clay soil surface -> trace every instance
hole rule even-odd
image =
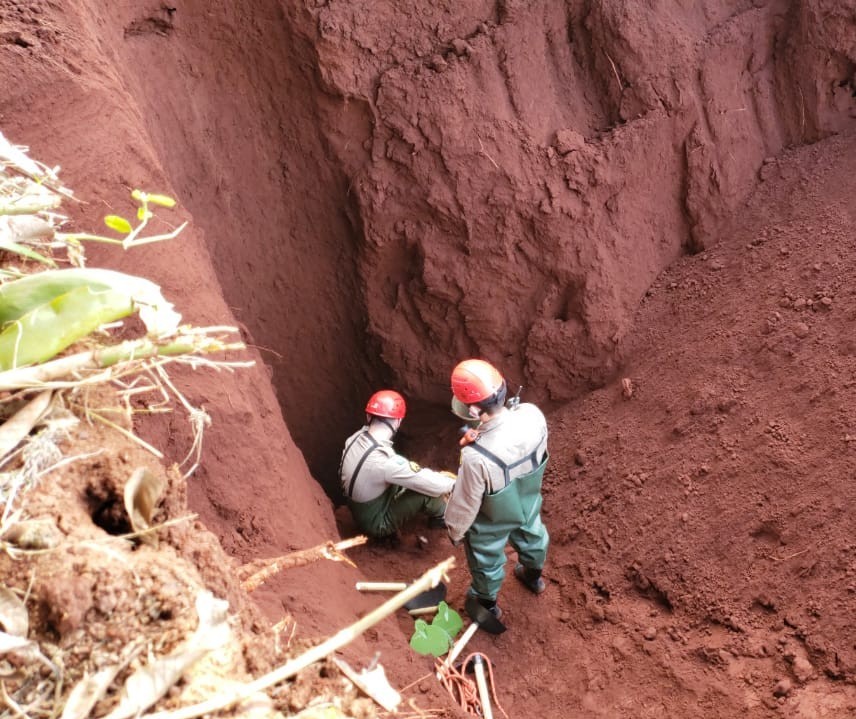
[[[788,153],[764,166],[762,183],[713,248],[675,263],[654,282],[636,316],[620,379],[549,413],[552,459],[546,477],[545,520],[552,534],[547,593],[535,599],[511,578],[499,596],[510,630],[496,639],[479,633],[472,644],[493,660],[504,707],[514,717],[846,717],[856,712],[856,652],[851,641],[856,594],[852,508],[856,450],[853,409],[856,404],[856,287],[856,212],[852,166],[856,137],[852,133]],[[413,536],[397,552],[366,550],[359,564],[374,576],[404,576],[449,551],[435,540],[424,553]],[[453,605],[461,607],[468,577],[462,568],[452,586]],[[442,466],[454,454],[423,445],[424,460]]]
[[[845,717],[856,711],[856,653],[850,638],[856,601],[852,509],[856,348],[851,330],[856,322],[854,180],[848,159],[856,150],[852,133],[788,153],[765,167],[765,179],[717,246],[673,265],[651,288],[636,318],[633,344],[627,347],[622,380],[549,412],[552,459],[546,479],[545,518],[552,534],[547,593],[535,599],[510,579],[499,597],[509,630],[499,638],[477,633],[470,647],[490,656],[500,702],[509,716],[650,717]],[[205,667],[166,697],[167,706],[205,695],[214,683],[255,675],[341,627],[318,624],[319,613],[354,619],[369,606],[349,584],[358,579],[409,579],[450,554],[460,561],[450,581],[449,603],[461,611],[467,579],[462,552],[452,549],[441,532],[415,525],[404,532],[398,547],[366,546],[349,552],[359,569],[336,569],[338,592],[318,593],[318,581],[339,565],[320,563],[280,575],[264,590],[289,611],[264,616],[237,584],[237,564],[226,558],[213,536],[199,522],[182,522],[163,532],[158,547],[110,537],[126,531],[119,499],[123,483],[134,466],[162,472],[140,449],[84,424],[74,431],[65,449],[69,454],[103,453],[50,476],[28,498],[28,511],[61,539],[59,550],[25,561],[2,560],[6,586],[31,587],[32,633],[62,659],[68,684],[126,654],[138,642],[156,654],[174,649],[196,625],[193,600],[203,586],[229,600],[236,617],[234,653],[217,667]],[[391,680],[414,706],[462,717],[431,677],[432,662],[408,650],[412,619],[402,611],[343,653],[359,667],[377,652]],[[275,694],[274,707],[288,713],[319,697],[335,697],[357,716],[375,712],[329,668],[310,671]],[[410,454],[441,467],[454,462],[455,425],[448,417],[429,445],[404,436]],[[156,519],[176,519],[188,513],[183,482],[172,473]],[[336,513],[341,536],[355,534],[345,510]],[[292,505],[288,512],[319,511],[311,506]],[[8,681],[22,680],[12,665]]]
[[[733,212],[705,214],[705,250],[677,258],[648,284],[616,343],[611,372],[589,371],[602,385],[561,403],[541,385],[528,389],[549,415],[551,459],[546,477],[544,516],[552,537],[545,594],[535,598],[510,578],[499,596],[509,630],[497,638],[478,632],[470,647],[490,657],[499,703],[509,717],[831,719],[856,715],[856,568],[855,557],[856,401],[856,134],[843,119],[841,133],[773,154],[740,182],[757,185],[744,201],[732,192]],[[238,583],[240,565],[355,534],[346,512],[332,503],[311,475],[280,414],[263,353],[250,346],[257,367],[236,378],[180,372],[175,381],[213,416],[201,469],[188,480],[106,429],[81,421],[56,440],[63,454],[87,457],[45,476],[26,497],[27,517],[41,521],[36,535],[2,534],[0,578],[24,600],[30,616],[29,636],[64,674],[59,695],[95,671],[118,665],[117,677],[93,714],[103,717],[116,706],[122,681],[148,657],[176,651],[197,627],[196,599],[206,589],[229,602],[232,634],[220,653],[175,684],[154,708],[171,709],[257,676],[362,617],[379,602],[352,587],[357,580],[411,579],[449,555],[458,560],[449,582],[449,603],[461,612],[468,581],[463,551],[451,547],[441,530],[409,526],[396,547],[368,545],[347,552],[356,566],[325,561],[281,573],[250,595]],[[180,140],[188,124],[172,126],[172,145],[148,133],[158,119],[150,106],[112,104],[128,88],[108,71],[93,80],[87,60],[141,36],[160,39],[173,33],[171,9],[162,5],[122,39],[99,31],[109,21],[77,12],[73,24],[58,3],[1,2],[0,67],[14,101],[0,105],[0,129],[46,162],[66,166],[65,179],[87,203],[71,210],[78,227],[95,227],[104,213],[126,207],[130,187],[211,193],[197,207],[242,212],[240,187],[210,176]],[[112,263],[156,279],[189,320],[230,323],[239,311],[224,300],[215,276],[239,288],[264,274],[270,256],[256,257],[247,275],[237,273],[243,245],[232,243],[216,268],[198,223],[168,255],[154,247]],[[406,702],[399,716],[464,716],[433,678],[433,662],[408,648],[414,620],[401,611],[346,647],[340,655],[359,668],[378,658]],[[363,337],[347,308],[361,306],[355,288],[328,305],[330,326],[304,350],[298,341],[317,324],[306,310],[288,348],[334,397],[361,395],[375,371],[329,339],[343,313],[352,343]],[[295,714],[317,700],[337,701],[347,716],[383,714],[325,662],[244,707],[244,712]],[[445,408],[433,402],[409,416],[401,441],[411,458],[431,467],[455,468],[457,427]],[[25,657],[3,656],[0,677],[9,696],[1,716],[48,716],[57,673]],[[162,475],[167,483],[153,521],[170,523],[155,544],[119,538],[129,530],[122,512],[123,485],[138,466]],[[136,429],[175,461],[187,453],[189,433],[179,414],[137,422]],[[309,444],[315,451],[340,444],[329,428],[357,427],[361,410],[354,400]],[[318,204],[302,226],[322,227],[328,240],[358,229]],[[298,266],[310,289],[331,292],[330,273],[311,278],[309,262]],[[173,181],[153,147],[163,156],[194,171]],[[408,354],[401,362],[419,387],[427,370]],[[332,240],[316,253],[330,270],[341,260]],[[299,137],[320,165],[327,145]],[[263,310],[276,277],[251,295]],[[354,374],[353,386],[340,393],[340,364]],[[286,400],[312,397],[309,380]],[[134,90],[150,98],[165,90],[151,84]],[[561,367],[562,352],[552,346],[550,368]],[[117,3],[112,11],[130,14],[129,3]],[[20,555],[20,548],[52,551]]]

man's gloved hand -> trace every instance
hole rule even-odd
[[[440,471],[440,474],[449,477],[453,479],[457,479],[457,474],[452,472],[443,470],[444,471]]]

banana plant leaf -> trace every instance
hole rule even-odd
[[[134,303],[127,294],[110,290],[96,291],[88,286],[81,286],[35,308],[10,324],[0,334],[0,370],[7,370],[49,360],[64,349],[83,338],[102,325],[130,315],[134,310]]]
[[[50,270],[21,278],[0,285],[0,329],[9,323],[17,321],[32,311],[73,290],[82,287],[89,287],[94,291],[112,291],[140,303],[142,318],[151,334],[161,336],[174,332],[181,318],[173,309],[172,304],[165,300],[158,285],[146,279],[110,270],[81,268]]]

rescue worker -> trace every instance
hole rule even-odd
[[[427,514],[430,527],[444,527],[443,516],[446,504],[445,498],[454,486],[456,475],[424,468],[396,453],[393,447],[393,440],[406,414],[405,400],[399,393],[391,390],[381,390],[372,395],[366,406],[366,424],[346,440],[339,469],[340,480],[351,512],[361,531],[373,538],[394,537],[401,525],[419,513]]]
[[[461,440],[463,446],[458,477],[446,508],[445,520],[450,538],[455,546],[463,540],[471,578],[469,593],[498,618],[503,614],[496,601],[505,576],[505,546],[509,542],[519,557],[513,574],[531,592],[538,595],[546,589],[542,573],[549,542],[549,534],[541,519],[541,484],[548,457],[547,445],[548,431],[545,417],[535,405],[512,400],[506,407],[507,385],[500,372],[488,362],[478,359],[470,359],[457,364],[452,373],[453,411],[467,421],[469,426]]]

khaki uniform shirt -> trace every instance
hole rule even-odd
[[[366,502],[376,499],[392,484],[397,485],[433,497],[438,497],[450,492],[455,482],[454,478],[420,466],[395,452],[392,441],[373,438],[380,446],[373,450],[364,461],[354,484],[353,493],[349,498],[356,502]],[[353,474],[362,458],[373,446],[366,425],[346,440],[340,479],[345,496],[347,496]]]
[[[523,403],[513,410],[506,409],[480,425],[478,443],[508,465],[529,455],[536,449],[537,461],[541,461],[546,453],[548,432],[545,417],[538,407],[529,403]],[[505,487],[505,475],[503,468],[468,445],[461,451],[461,462],[456,483],[445,512],[445,520],[450,537],[455,542],[461,541],[478,514],[485,493],[494,493]],[[510,470],[510,480],[529,473],[534,469],[530,462],[525,462]]]

